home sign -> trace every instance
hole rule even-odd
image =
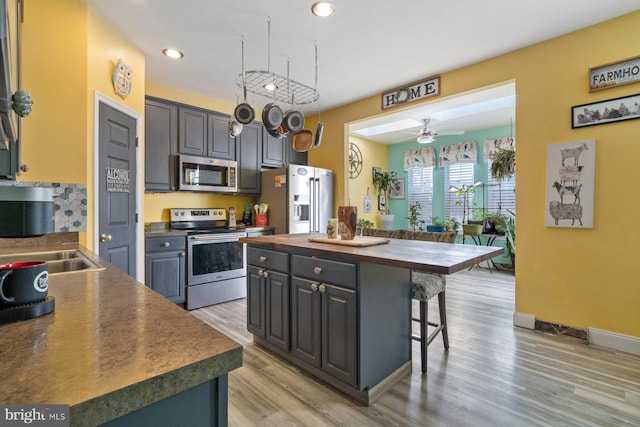
[[[382,94],[382,110],[389,108],[430,97],[440,95],[440,76],[436,76],[419,82],[413,83],[407,86],[388,91]]]

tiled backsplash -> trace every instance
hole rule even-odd
[[[9,186],[45,187],[54,189],[54,232],[70,232],[85,231],[87,224],[87,196],[86,187],[81,184],[57,183],[14,181],[6,181],[0,180],[0,187]]]

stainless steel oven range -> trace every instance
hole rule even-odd
[[[187,231],[186,308],[190,310],[236,299],[246,297],[246,252],[245,245],[239,241],[239,237],[246,237],[246,232],[228,228],[226,210],[222,208],[205,208],[203,209],[170,209],[171,228],[175,230],[182,230]]]

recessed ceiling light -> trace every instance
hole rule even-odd
[[[311,9],[313,14],[319,17],[326,17],[330,16],[334,13],[335,9],[334,4],[328,1],[318,1],[312,5]]]
[[[263,88],[269,91],[274,91],[278,88],[277,87],[274,83],[268,83],[264,85]]]
[[[183,58],[184,54],[178,50],[174,49],[166,48],[168,49],[163,49],[163,54],[173,59],[179,59]]]

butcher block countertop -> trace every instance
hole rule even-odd
[[[389,243],[365,247],[358,247],[308,241],[310,237],[327,237],[322,233],[309,233],[307,234],[284,234],[265,236],[240,238],[241,242],[273,249],[279,249],[304,254],[330,257],[338,259],[359,262],[370,262],[378,264],[445,274],[452,274],[504,253],[504,249],[484,246],[453,244],[425,241],[398,239],[389,239]]]
[[[55,312],[38,318],[0,325],[0,404],[70,404],[71,425],[88,426],[101,424],[216,378],[242,365],[242,346],[223,334],[80,246],[71,244],[42,246],[28,248],[4,247],[0,243],[0,254],[78,249],[107,267],[101,271],[68,273],[49,277],[49,296],[55,297]]]

